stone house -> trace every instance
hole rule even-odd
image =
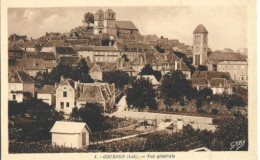
[[[62,111],[66,114],[70,114],[71,113],[73,108],[75,107],[79,108],[83,106],[87,103],[100,103],[104,108],[104,110],[107,110],[114,106],[115,100],[115,88],[114,84],[102,83],[81,83],[78,81],[74,81],[70,79],[67,79],[61,78],[61,82],[57,85],[56,92],[56,110],[58,111]]]

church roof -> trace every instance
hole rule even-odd
[[[205,27],[201,24],[199,24],[196,28],[193,33],[194,34],[206,33],[207,35],[208,32]]]
[[[137,30],[136,26],[134,25],[132,21],[115,21],[115,24],[117,28],[122,29],[128,29]]]
[[[100,14],[104,14],[104,13],[100,8],[95,14],[95,15]]]
[[[245,56],[241,55],[240,53],[232,52],[214,52],[210,54],[209,54],[208,58],[209,60],[222,61],[246,61],[246,60]]]
[[[107,13],[111,13],[109,14],[114,13],[115,13],[112,9],[108,9],[104,12]]]

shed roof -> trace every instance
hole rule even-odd
[[[50,131],[50,132],[55,133],[68,133],[70,134],[81,133],[84,127],[86,127],[86,128],[90,133],[90,130],[86,123],[82,122],[77,122],[61,121],[56,121],[54,125]]]
[[[86,84],[84,91],[81,96],[76,100],[79,101],[84,101],[89,103],[93,103],[104,102],[104,98],[99,85],[91,84],[87,85]]]

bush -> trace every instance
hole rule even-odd
[[[214,108],[213,110],[212,108],[212,113],[216,115],[217,113],[218,115],[218,110]]]

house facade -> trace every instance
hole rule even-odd
[[[37,93],[37,99],[39,99],[43,101],[43,102],[48,104],[49,105],[54,105],[55,103],[55,86],[53,85],[44,85],[42,89],[40,89]]]

